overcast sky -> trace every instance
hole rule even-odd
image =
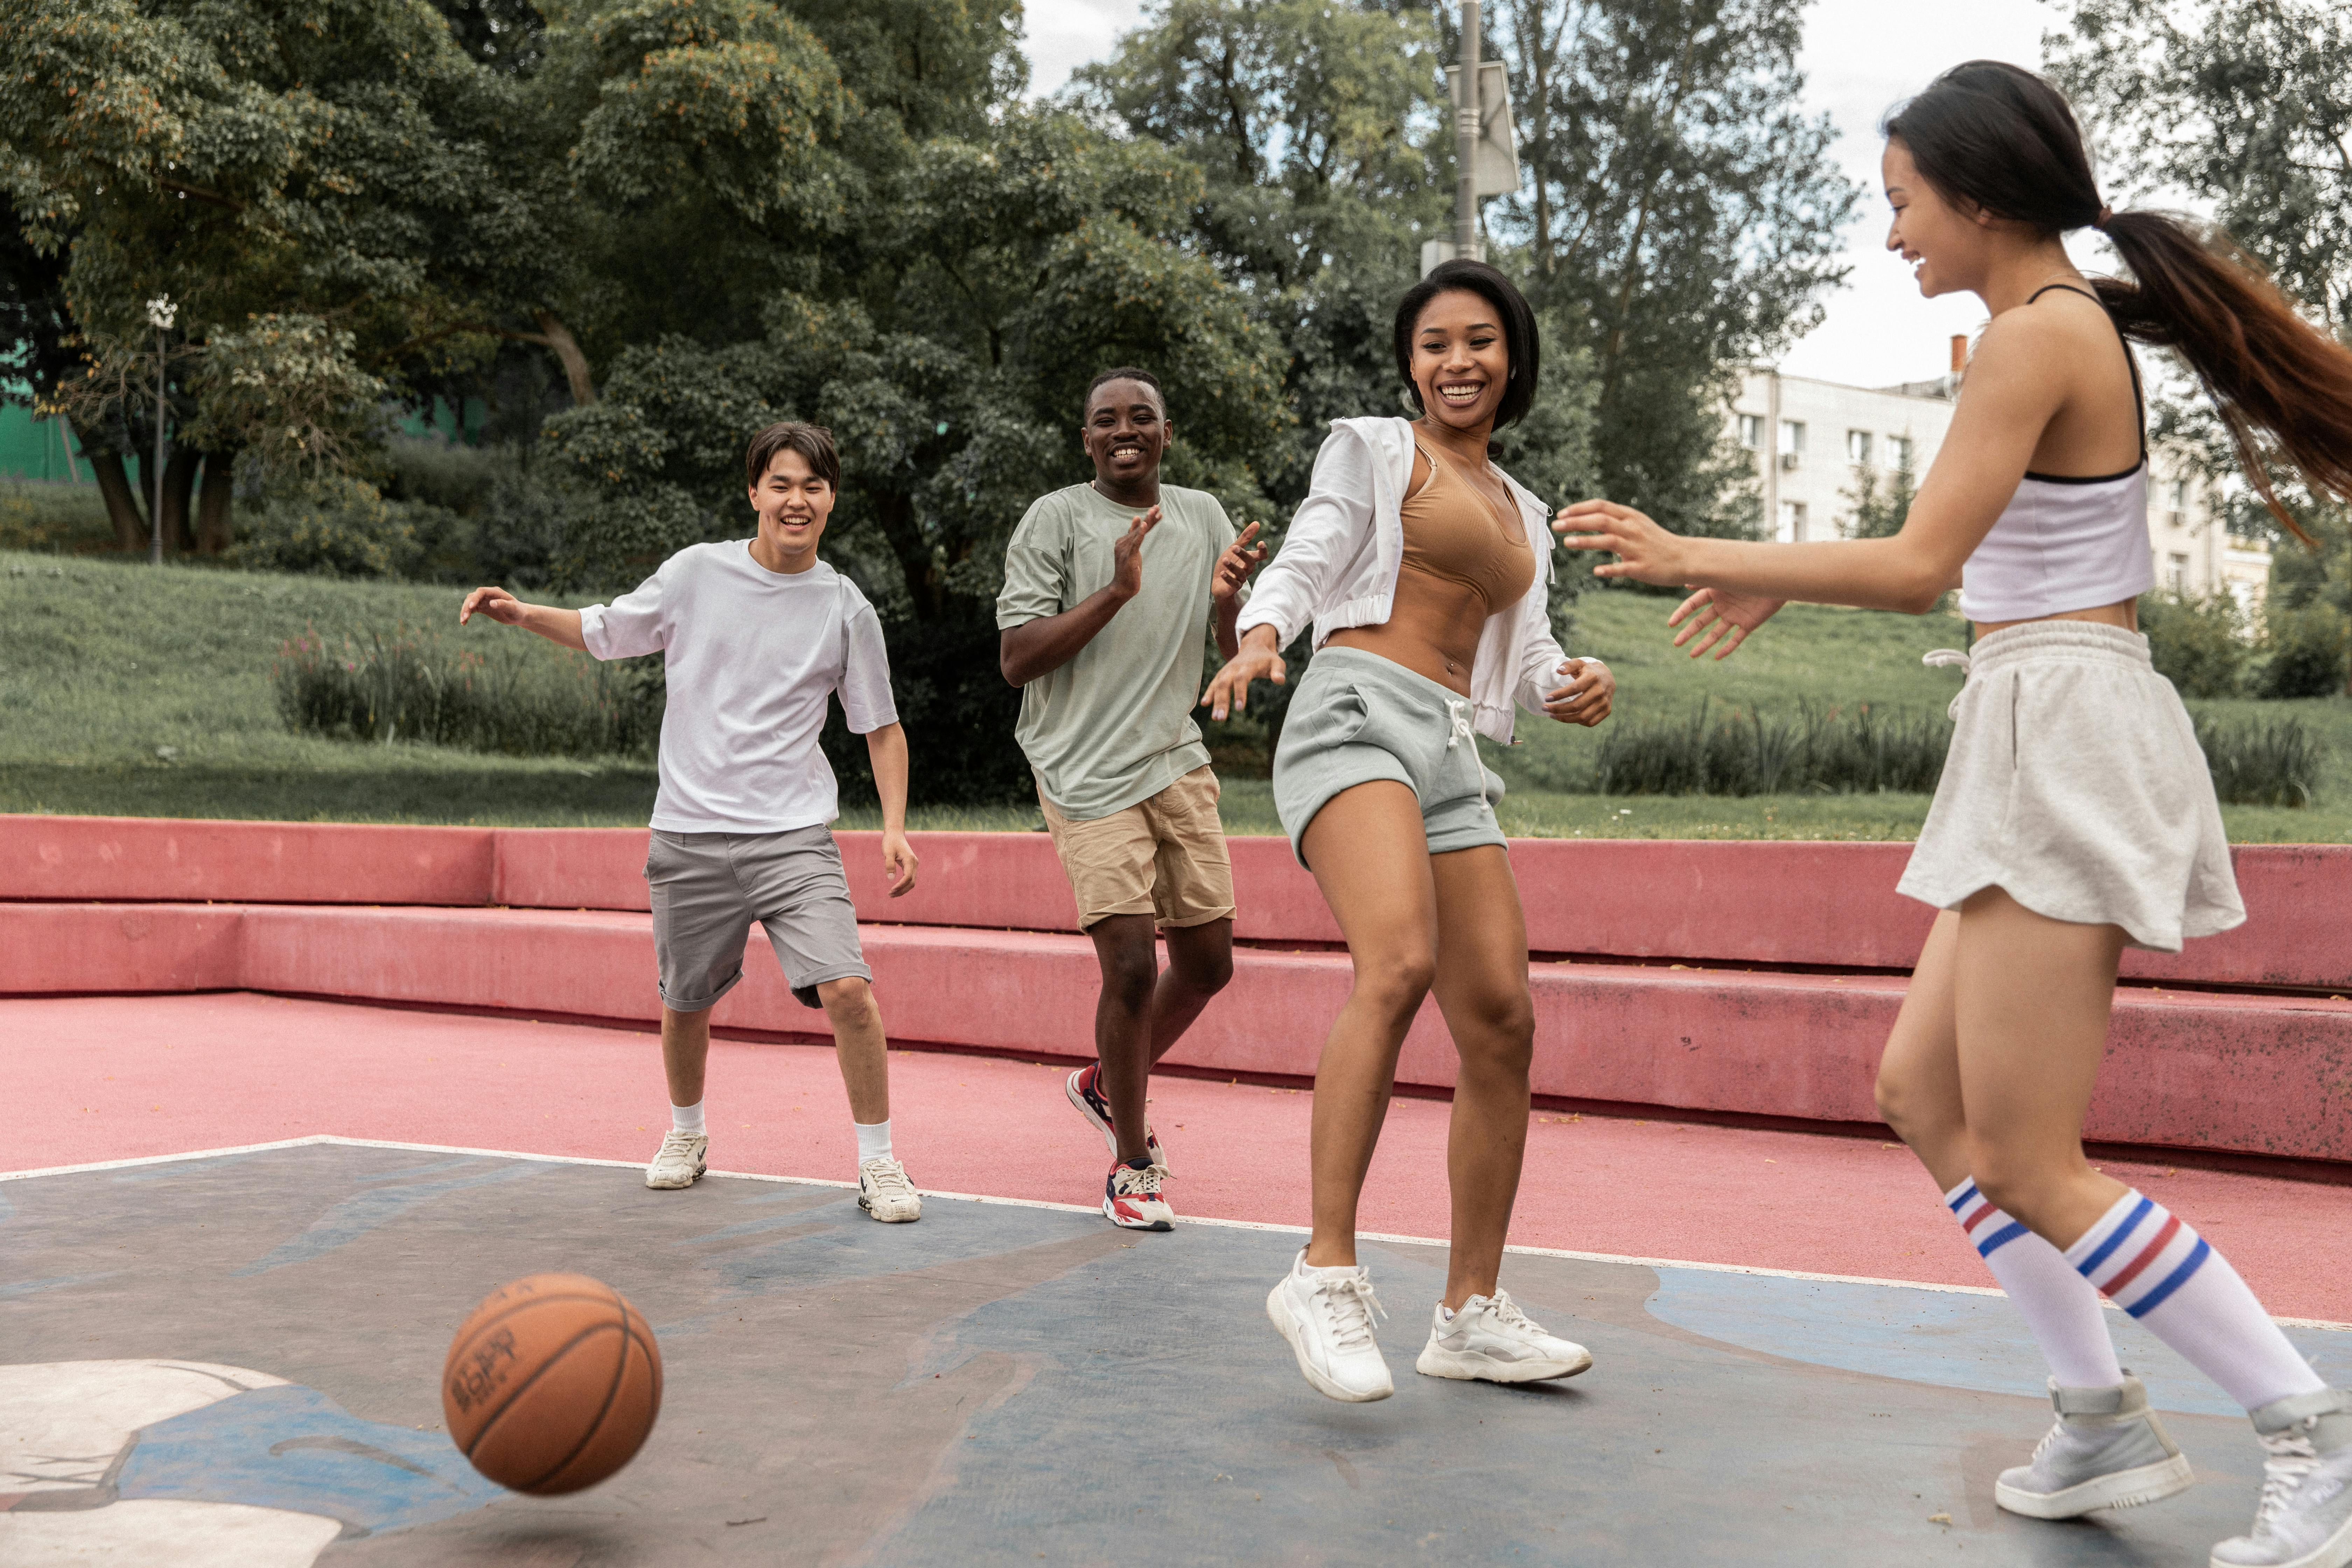
[[[1867,195],[1846,240],[1852,272],[1847,285],[1828,299],[1825,322],[1788,353],[1781,364],[1789,373],[1868,386],[1928,378],[1947,369],[1950,334],[1972,332],[1981,324],[1981,310],[1971,296],[1922,301],[1906,267],[1882,248],[1887,212],[1879,190],[1877,121],[1887,107],[1927,83],[1937,71],[1969,58],[1991,58],[2037,67],[2041,35],[2061,14],[2039,0],[1969,0],[1967,5],[1891,4],[1888,0],[1816,0],[1807,12],[1803,59],[1808,109],[1830,113],[1842,135],[1835,153],[1849,176],[1866,182]],[[1059,89],[1075,66],[1108,56],[1119,33],[1136,25],[1141,0],[1027,0],[1027,45],[1035,94]]]

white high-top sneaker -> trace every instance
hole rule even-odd
[[[1290,1270],[1267,1299],[1268,1316],[1294,1350],[1300,1370],[1311,1385],[1331,1398],[1349,1402],[1369,1402],[1391,1396],[1394,1383],[1373,1337],[1373,1314],[1386,1315],[1376,1299],[1366,1268],[1309,1268],[1303,1247]]]
[[[2332,1389],[2277,1400],[2251,1413],[2257,1434],[2267,1453],[2264,1481],[2251,1532],[2217,1544],[2210,1558],[2210,1568],[2344,1568],[2352,1563],[2352,1394]]]
[[[2120,1385],[2100,1388],[2063,1388],[2053,1377],[2047,1383],[2057,1420],[2035,1448],[2030,1464],[2004,1470],[1996,1481],[1995,1498],[2000,1508],[2042,1520],[2072,1518],[2103,1508],[2137,1506],[2175,1495],[2194,1484],[2190,1464],[2148,1407],[2144,1384],[2126,1371]]]
[[[1515,1384],[1573,1376],[1591,1367],[1593,1359],[1583,1346],[1549,1333],[1528,1319],[1506,1291],[1498,1288],[1493,1296],[1474,1295],[1448,1320],[1441,1306],[1433,1310],[1432,1335],[1416,1362],[1416,1370],[1424,1375]]]

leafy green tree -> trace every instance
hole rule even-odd
[[[1856,465],[1852,485],[1843,493],[1854,510],[1845,531],[1848,537],[1865,539],[1892,537],[1902,530],[1917,489],[1913,465],[1906,442],[1895,470],[1883,486],[1877,470],[1865,465]]]

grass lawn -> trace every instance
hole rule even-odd
[[[514,825],[642,825],[656,785],[648,762],[508,758],[404,743],[359,745],[289,733],[274,709],[268,671],[280,645],[310,629],[336,637],[432,626],[459,643],[529,645],[534,657],[562,658],[560,650],[488,623],[455,626],[458,592],[443,586],[362,583],[44,553],[0,552],[0,811]],[[1920,667],[1919,653],[1964,640],[1960,622],[1792,606],[1725,664],[1689,662],[1670,647],[1662,622],[1671,601],[1630,594],[1592,593],[1580,603],[1571,649],[1605,658],[1619,677],[1619,712],[1684,712],[1705,693],[1732,704],[1859,703],[1939,709],[1958,688],[1958,672]],[[1924,795],[1606,798],[1559,789],[1589,774],[1595,733],[1529,719],[1525,746],[1488,752],[1512,787],[1500,810],[1507,831],[1529,835],[1669,837],[1909,838],[1925,815]],[[2352,842],[2352,699],[2286,704],[2226,704],[2252,711],[2296,713],[2334,747],[2320,798],[2307,810],[2224,806],[2233,839]],[[1278,832],[1265,780],[1228,779],[1224,816],[1235,833]],[[917,826],[1025,829],[1038,822],[1034,807],[918,811]],[[872,826],[876,813],[853,802],[844,825]]]

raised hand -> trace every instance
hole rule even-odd
[[[1213,579],[1213,603],[1222,605],[1232,600],[1244,584],[1251,572],[1265,559],[1266,546],[1251,544],[1261,531],[1261,523],[1253,521],[1244,528],[1234,543],[1223,551],[1214,565]]]
[[[1559,510],[1552,525],[1566,548],[1609,552],[1621,559],[1594,567],[1594,575],[1604,578],[1625,577],[1659,585],[1685,584],[1692,574],[1682,566],[1683,541],[1639,511],[1606,500],[1590,500]]]
[[[1263,678],[1279,686],[1286,683],[1286,668],[1276,645],[1275,628],[1269,625],[1253,627],[1243,640],[1239,652],[1209,680],[1199,703],[1211,709],[1213,718],[1221,721],[1233,713],[1245,712],[1249,682]]]
[[[462,603],[458,617],[460,624],[465,624],[475,614],[481,614],[495,621],[510,626],[520,624],[527,607],[507,591],[498,586],[484,586],[472,591]]]
[[[1689,650],[1695,659],[1723,640],[1724,645],[1715,657],[1720,661],[1743,643],[1748,634],[1771,616],[1786,601],[1732,594],[1719,589],[1702,587],[1685,599],[1668,617],[1667,626],[1683,627],[1674,639],[1675,646],[1681,647],[1704,632],[1704,638]]]
[[[1111,589],[1120,599],[1131,599],[1139,592],[1141,584],[1140,550],[1145,537],[1162,521],[1162,509],[1157,504],[1134,518],[1128,531],[1114,544],[1114,570]]]
[[[1559,721],[1593,727],[1607,719],[1612,708],[1614,676],[1601,661],[1571,658],[1559,666],[1559,673],[1570,677],[1569,683],[1545,694],[1544,710],[1548,716]]]

